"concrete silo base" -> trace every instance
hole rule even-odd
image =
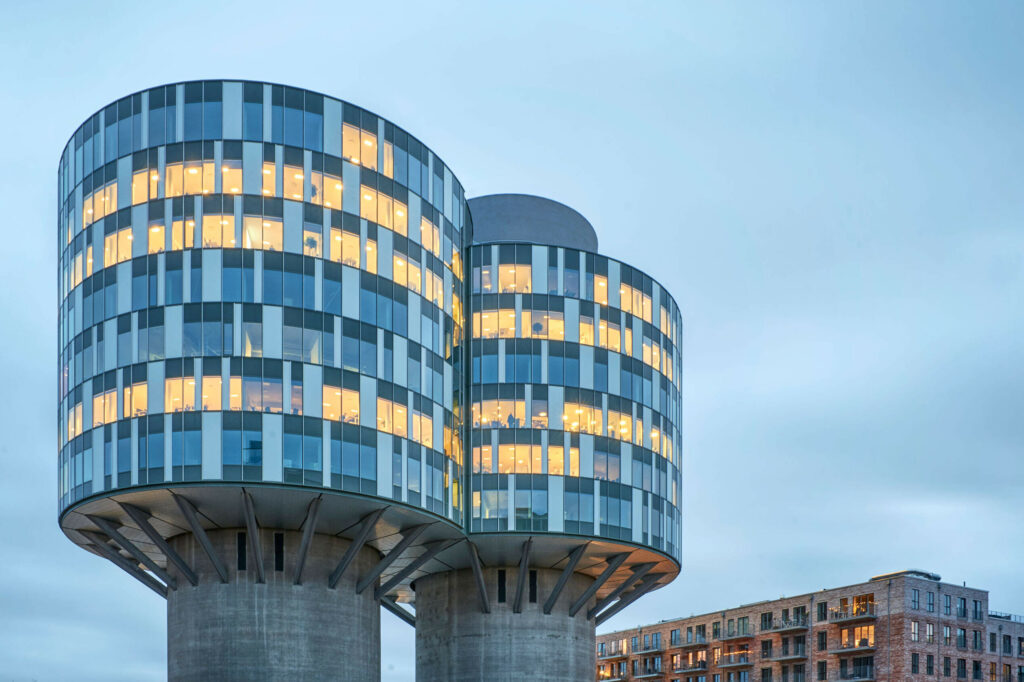
[[[478,588],[472,570],[459,570],[427,576],[416,580],[416,682],[541,681],[592,680],[595,673],[595,624],[585,617],[593,599],[573,617],[567,615],[572,603],[593,583],[593,579],[578,573],[571,577],[550,615],[543,614],[544,603],[561,575],[560,570],[536,569],[536,601],[531,601],[528,579],[523,594],[520,613],[514,613],[513,606],[517,585],[518,567],[507,567],[505,571],[504,603],[499,601],[498,568],[483,569],[483,575],[489,596],[490,613],[482,613],[478,599]]]
[[[198,680],[380,680],[380,606],[374,599],[372,586],[359,595],[354,591],[358,576],[367,573],[380,558],[376,550],[363,547],[334,589],[328,588],[328,578],[349,546],[348,540],[316,534],[307,555],[300,585],[294,585],[296,555],[302,533],[283,531],[283,551],[275,556],[275,531],[263,528],[260,532],[265,582],[259,584],[254,555],[247,538],[238,538],[243,529],[208,531],[214,549],[226,568],[228,580],[225,584],[192,533],[176,536],[169,543],[196,571],[199,585],[193,586],[182,574],[171,569],[178,587],[168,593],[168,678],[173,681]],[[239,570],[239,552],[245,553],[245,570]]]

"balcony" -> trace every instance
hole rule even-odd
[[[599,654],[597,658],[599,660],[608,660],[627,657],[628,653],[624,650],[617,650],[613,651],[608,651],[603,654]]]
[[[781,662],[801,660],[807,658],[806,646],[795,646],[787,650],[781,650],[766,659],[775,662]]]
[[[641,646],[637,648],[632,650],[632,654],[642,654],[656,652],[660,652],[664,650],[664,647],[659,643],[645,647]]]
[[[840,643],[839,647],[829,651],[830,654],[839,655],[866,653],[875,652],[875,643],[865,638],[858,640],[851,640]]]
[[[859,621],[876,620],[876,604],[872,602],[867,603],[855,604],[851,607],[830,609],[829,621],[833,623],[849,623]]]
[[[679,666],[672,670],[674,674],[682,674],[698,672],[702,672],[707,670],[707,660],[702,661],[696,661],[693,663],[683,663]]]
[[[867,668],[863,669],[859,669],[843,673],[839,673],[834,679],[840,682],[874,682],[873,668]]]
[[[742,628],[738,628],[721,632],[715,637],[720,641],[726,641],[752,638],[754,635],[754,629],[750,626]]]
[[[663,675],[663,671],[652,668],[642,670],[637,674],[633,676],[633,679],[645,679],[659,677]]]
[[[627,678],[625,673],[609,673],[607,672],[603,674],[599,673],[597,678],[599,682],[624,682]]]
[[[689,641],[677,641],[672,643],[670,648],[674,648],[686,650],[689,649],[695,649],[707,646],[708,643],[706,637],[696,636]]]
[[[727,668],[748,666],[752,665],[749,654],[745,653],[740,654],[723,654],[717,664],[718,668]]]
[[[808,629],[808,618],[802,617],[773,622],[768,631],[772,632],[783,633],[787,632],[802,631]]]

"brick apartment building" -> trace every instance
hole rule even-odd
[[[673,620],[597,636],[597,677],[598,681],[661,680],[668,682],[897,682],[936,679],[945,681],[1024,682],[1024,618],[988,610],[988,591],[941,582],[939,575],[911,570],[877,576],[864,583],[736,607],[712,613]]]

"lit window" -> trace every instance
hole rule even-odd
[[[171,250],[178,250],[193,247],[194,227],[194,221],[188,221],[188,230],[185,229],[185,223],[181,220],[173,220],[171,227]]]
[[[498,324],[498,334],[499,338],[515,338],[515,309],[499,309],[497,322]]]
[[[112,389],[101,394],[95,395],[93,399],[93,428],[115,421],[116,417],[116,391]]]
[[[323,205],[330,208],[341,209],[342,205],[342,192],[343,186],[341,178],[328,174],[323,174]]]
[[[170,163],[166,164],[165,173],[165,197],[168,198],[182,196],[184,187],[183,172],[183,164],[179,162],[175,163]]]
[[[383,192],[377,192],[377,222],[383,227],[389,229],[393,229],[393,219],[394,203],[392,198]]]
[[[264,196],[274,196],[276,189],[276,166],[274,162],[270,161],[264,161],[262,169],[262,192]]]
[[[248,215],[243,217],[243,247],[247,249],[260,249],[263,247],[262,230],[263,219],[259,216],[250,216]]]
[[[432,252],[436,257],[439,257],[441,244],[439,228],[424,216],[421,220],[420,232],[421,244],[425,250]],[[490,281],[488,275],[488,281],[484,291],[490,291]]]
[[[408,283],[408,274],[407,261],[403,255],[396,253],[393,256],[393,281],[401,286],[406,287]]]
[[[116,234],[116,262],[120,263],[131,259],[132,255],[132,248],[133,236],[131,227],[120,229]]]
[[[384,141],[382,145],[383,159],[383,165],[381,172],[388,178],[393,178],[394,170],[394,146],[392,143]]]
[[[422,291],[422,273],[418,262],[410,259],[408,262],[409,273],[408,271],[408,288],[412,291],[420,295]]]
[[[579,454],[579,449],[574,447],[570,447],[569,456],[569,475],[577,477],[580,475]]]
[[[377,255],[376,242],[375,240],[367,239],[366,243],[363,267],[364,270],[372,274],[377,274]]]
[[[283,224],[281,220],[268,218],[264,217],[262,224],[262,241],[264,250],[279,251],[283,251]]]
[[[621,334],[619,324],[608,322],[605,320],[601,320],[599,326],[599,345],[603,348],[605,348],[619,353],[621,346]]]
[[[204,376],[201,383],[202,397],[202,409],[212,411],[221,410],[222,400],[222,378],[219,376]]]
[[[405,204],[397,200],[393,200],[393,209],[394,213],[393,224],[395,232],[403,236],[408,236],[408,210]]]
[[[173,412],[190,411],[195,409],[195,380],[191,377],[179,378],[165,378],[165,384],[164,407],[164,412]]]
[[[241,160],[225,160],[222,165],[222,193],[237,194],[242,192],[242,167]]]
[[[555,445],[548,445],[548,475],[564,475],[565,468],[564,455],[564,447]]]
[[[323,205],[323,191],[324,179],[322,171],[312,170],[310,174],[310,202],[317,205]]]
[[[594,346],[594,328],[593,317],[582,315],[580,316],[579,331],[579,343]]]
[[[362,165],[372,170],[377,170],[377,136],[362,129],[360,132],[361,143],[360,147],[361,151],[360,156],[360,161]]]
[[[211,194],[215,192],[216,180],[217,174],[214,159],[205,159],[202,164],[203,168],[202,179],[202,194]]]
[[[201,161],[188,162],[184,166],[184,194],[201,194],[203,189],[203,165]]]
[[[431,417],[417,411],[413,411],[413,440],[428,448],[433,448],[433,422]]]
[[[144,170],[135,171],[132,176],[132,205],[144,203],[149,199],[148,191],[149,187],[149,169],[142,169]]]
[[[373,222],[377,222],[377,191],[364,185],[360,186],[360,216],[365,219],[369,220]]]
[[[232,411],[240,411],[242,406],[242,380],[240,376],[231,376],[229,379],[229,405],[228,409]]]
[[[158,191],[160,176],[158,171],[155,167],[148,171],[149,183],[149,198],[154,199],[158,198]]]
[[[360,138],[360,131],[358,127],[348,124],[344,124],[342,128],[343,146],[343,154],[346,159],[353,163],[360,164],[361,147]]]
[[[165,231],[163,223],[150,223],[148,237],[148,254],[162,253],[165,249]]]
[[[322,257],[322,235],[320,230],[320,226],[307,224],[304,228],[303,235],[303,252],[305,256]]]
[[[148,387],[146,381],[141,381],[124,387],[123,394],[123,417],[125,418],[141,416],[147,414]]]
[[[426,273],[430,287],[428,291],[429,298],[433,301],[438,308],[444,309],[444,298],[443,281],[441,277],[433,272],[427,271]]]
[[[602,275],[594,275],[594,301],[602,305],[608,305],[607,277]]]
[[[283,194],[284,198],[301,201],[303,198],[303,171],[301,167],[287,164],[283,166],[283,179],[284,183],[283,190]]]

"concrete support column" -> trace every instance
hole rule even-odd
[[[328,587],[328,578],[349,546],[348,540],[316,534],[307,555],[300,585],[293,584],[302,533],[261,529],[259,536],[266,582],[259,583],[254,554],[242,529],[208,531],[212,546],[228,571],[228,583],[224,583],[192,533],[171,538],[170,544],[198,574],[199,583],[196,587],[170,565],[178,586],[168,594],[168,676],[171,681],[202,680],[380,680],[380,615],[372,587],[357,595],[354,588],[359,576],[367,574],[380,558],[376,550],[363,547],[334,590]]]
[[[517,566],[503,569],[489,568],[483,571],[490,602],[490,613],[483,613],[479,605],[477,584],[471,570],[460,570],[426,576],[416,581],[416,682],[541,681],[591,680],[595,673],[595,624],[586,618],[587,609],[595,604],[593,599],[571,619],[568,614],[570,606],[593,582],[592,578],[579,574],[571,577],[550,615],[543,614],[543,605],[561,574],[560,570],[536,569],[536,588],[531,595],[529,576],[525,582],[520,613],[513,613],[519,570]],[[504,571],[504,590],[500,585],[499,569]]]

